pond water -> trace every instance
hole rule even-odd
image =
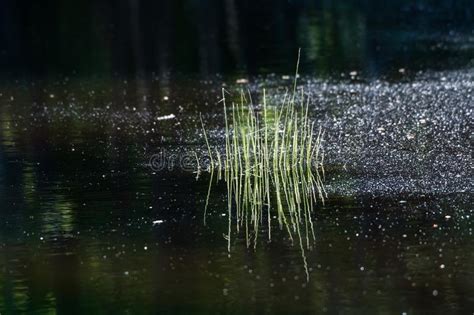
[[[474,102],[474,11],[470,2],[393,1],[388,5],[353,1],[316,5],[306,1],[277,1],[271,6],[229,0],[218,4],[211,1],[164,1],[157,4],[136,1],[108,2],[77,1],[75,5],[59,6],[52,0],[41,12],[41,18],[24,13],[31,9],[6,1],[9,23],[1,29],[11,35],[2,41],[0,100],[0,313],[123,314],[468,314],[474,313],[474,213],[472,205],[472,110]],[[235,98],[240,89],[250,90],[257,105],[261,103],[261,90],[266,87],[270,105],[291,88],[298,47],[302,47],[300,85],[311,99],[310,118],[326,131],[324,142],[327,201],[317,206],[313,219],[317,240],[306,254],[310,276],[307,280],[300,251],[275,224],[271,243],[261,236],[257,249],[246,249],[244,235],[234,232],[230,253],[224,235],[227,231],[227,194],[225,184],[212,185],[206,226],[202,224],[210,174],[204,173],[196,180],[197,164],[182,157],[204,157],[206,149],[199,118],[201,112],[213,148],[224,150],[224,124],[221,99],[222,86]],[[168,153],[163,169],[150,166],[153,155]],[[43,25],[31,31],[18,24]]]

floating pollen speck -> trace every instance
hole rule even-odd
[[[174,114],[171,114],[162,116],[156,118],[157,121],[166,120],[174,119],[176,116]]]
[[[248,79],[242,78],[238,79],[236,81],[237,84],[245,84],[249,82]]]

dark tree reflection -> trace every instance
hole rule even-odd
[[[2,74],[45,76],[58,74],[101,75],[160,75],[170,73],[192,74],[289,72],[294,66],[296,48],[303,47],[303,60],[308,66],[307,71],[317,73],[352,68],[378,72],[398,65],[396,60],[434,67],[439,64],[465,64],[471,60],[468,56],[473,48],[454,47],[449,38],[472,35],[474,5],[472,1],[405,1],[399,0],[390,2],[345,0],[334,2],[271,0],[244,1],[230,0],[167,0],[157,1],[119,0],[31,1],[4,0],[0,4],[0,67]],[[435,52],[429,50],[435,44]]]

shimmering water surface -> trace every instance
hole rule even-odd
[[[19,25],[40,23],[23,7],[7,0],[3,6],[9,14],[2,33],[13,35],[2,41],[0,100],[0,313],[79,314],[468,314],[474,313],[474,250],[472,192],[472,110],[474,102],[474,40],[471,3],[444,1],[437,5],[428,1],[409,2],[395,1],[385,7],[369,2],[340,1],[337,5],[279,1],[270,6],[233,1],[195,3],[191,1],[165,1],[160,5],[137,1],[123,1],[117,6],[104,1],[83,1],[60,8],[54,0],[47,3],[59,12],[44,9],[45,25],[31,30]],[[227,204],[225,184],[212,187],[207,226],[202,225],[209,178],[205,172],[196,180],[194,160],[182,164],[179,158],[195,152],[201,158],[206,150],[198,116],[202,113],[212,146],[221,151],[225,142],[220,88],[228,90],[230,100],[242,89],[251,90],[257,109],[265,86],[271,105],[291,87],[297,47],[303,47],[300,85],[311,99],[310,117],[327,132],[324,141],[327,199],[325,205],[319,204],[313,217],[316,237],[312,250],[306,252],[310,276],[307,283],[300,250],[275,226],[271,243],[261,237],[257,249],[246,249],[244,235],[234,233],[230,254],[223,236],[227,231]],[[152,155],[163,152],[170,157],[164,169],[156,170],[149,165]],[[74,12],[83,12],[81,19],[68,19]],[[79,32],[87,41],[79,46]]]

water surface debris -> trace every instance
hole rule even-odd
[[[177,117],[173,114],[169,114],[169,115],[160,116],[156,118],[157,121],[168,120],[176,118]]]

